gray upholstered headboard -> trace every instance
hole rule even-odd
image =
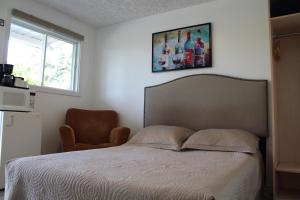
[[[243,129],[251,132],[260,137],[266,137],[268,134],[268,109],[267,80],[250,80],[230,77],[226,76],[209,74],[200,74],[198,75],[193,75],[181,78],[162,84],[145,88],[144,121],[144,126],[155,125],[172,125],[181,126],[196,130],[211,128],[232,128]]]

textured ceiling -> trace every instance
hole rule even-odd
[[[43,3],[49,6],[57,9],[71,16],[76,18],[81,21],[97,27],[118,23],[129,20],[134,19],[165,12],[181,8],[187,7],[215,0],[34,0]]]

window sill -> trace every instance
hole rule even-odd
[[[62,95],[67,96],[80,97],[80,92],[78,91],[72,91],[60,89],[47,87],[41,86],[30,86],[30,89],[37,92],[52,94]]]

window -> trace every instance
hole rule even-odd
[[[18,19],[12,19],[9,41],[7,62],[14,65],[14,75],[17,76],[23,77],[30,85],[67,90],[76,92],[78,89],[78,78],[80,41],[64,35]]]

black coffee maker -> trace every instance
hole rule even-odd
[[[12,76],[13,70],[13,68],[14,66],[10,64],[0,64],[0,81],[1,85],[12,87],[14,86],[15,78],[13,74]]]

